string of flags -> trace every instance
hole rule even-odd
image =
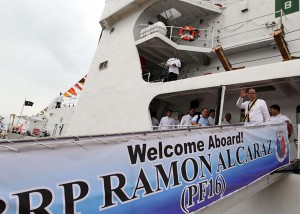
[[[83,78],[82,78],[68,90],[64,93],[63,92],[63,96],[68,98],[72,98],[72,96],[77,96],[79,91],[82,91],[84,83],[85,83],[87,76],[86,74]],[[44,108],[39,114],[41,115],[45,114],[46,111],[47,113],[48,107]]]
[[[77,92],[76,89],[80,91],[82,91],[83,86],[85,82],[87,75],[86,75],[81,79],[73,86],[66,92],[62,95],[65,97],[71,98],[73,96],[77,96]]]

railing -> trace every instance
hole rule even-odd
[[[164,127],[160,130],[164,130],[179,129],[190,129],[202,127],[202,128],[215,127],[220,127],[237,126],[241,126],[244,124],[242,123],[235,123],[237,124],[224,125],[226,124],[220,125],[203,126],[195,125],[179,125],[181,124],[173,125],[165,125],[161,127]],[[152,126],[153,131],[154,130],[158,130],[159,126]]]
[[[205,7],[209,7],[214,9],[218,8],[210,2],[208,3],[209,2],[205,2],[201,0],[191,0],[189,1],[193,1],[199,4],[204,6]]]
[[[176,44],[210,48],[214,48],[218,43],[222,42],[223,45],[233,43],[241,39],[243,40],[248,39],[245,37],[254,38],[261,39],[261,34],[265,34],[266,37],[271,35],[269,34],[276,29],[282,28],[283,24],[283,18],[285,15],[282,10],[252,18],[245,20],[232,24],[219,28],[215,28],[211,29],[203,28],[195,29],[201,31],[200,37],[196,40],[190,43],[186,43],[185,41],[182,41],[179,35],[179,30],[183,27],[171,26],[166,26],[168,31],[166,37],[176,43]],[[139,24],[134,29],[134,36],[136,41],[140,39],[140,34],[141,30],[149,26],[148,24]],[[278,13],[282,14],[278,19],[273,17]],[[256,23],[259,19],[262,23]],[[148,35],[154,33],[148,31]],[[259,34],[260,36],[255,36]],[[153,31],[153,29],[150,30]]]
[[[80,93],[78,93],[77,96],[73,96],[69,98],[67,98],[65,97],[63,102],[61,104],[61,108],[69,107],[73,107],[77,105],[79,97],[80,97]],[[55,109],[56,107],[56,101],[55,99],[49,104],[48,108],[51,109]]]
[[[179,32],[182,27],[172,26],[166,26],[167,30],[167,34],[166,37],[171,40],[177,44],[180,44],[182,41],[180,35],[179,37]],[[137,41],[142,38],[140,38],[140,31],[145,28],[151,25],[146,24],[140,24],[135,27],[134,32],[135,40]],[[214,36],[210,36],[212,37],[207,38],[204,39],[199,37],[196,41],[201,42],[204,44],[212,44],[214,43],[213,40]],[[201,28],[195,28],[195,30],[201,30],[199,31],[206,34],[209,33],[213,34],[214,30]],[[150,35],[155,32],[152,30],[154,29],[150,29],[144,32],[149,35]],[[213,46],[210,47],[213,48]],[[198,44],[197,46],[199,46]],[[202,45],[204,46],[206,45]]]

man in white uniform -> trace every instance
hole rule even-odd
[[[255,89],[251,88],[247,94],[246,89],[247,88],[243,88],[240,93],[240,97],[237,101],[236,106],[242,109],[245,109],[245,117],[243,121],[247,123],[251,123],[251,125],[256,125],[264,123],[269,123],[270,121],[270,117],[269,113],[268,108],[265,101],[261,99],[257,99],[257,95]],[[243,102],[243,97],[244,97],[248,95],[249,101],[247,101]]]
[[[190,126],[191,126],[191,121],[195,112],[195,109],[194,108],[190,108],[187,115],[183,116],[180,123],[180,127],[184,128]]]
[[[290,124],[290,119],[286,116],[281,114],[280,111],[280,106],[276,104],[275,104],[271,106],[270,107],[270,111],[272,116],[270,117],[271,123],[278,123],[289,122]]]
[[[173,58],[168,59],[167,63],[166,63],[169,67],[168,81],[170,81],[177,80],[179,73],[179,68],[181,67],[181,63],[179,59],[177,59],[177,55],[175,51],[173,54]]]
[[[61,103],[62,103],[64,99],[63,98],[62,93],[60,93],[60,96],[56,98],[56,107],[54,108],[61,108]]]
[[[288,136],[289,137],[291,136],[293,129],[290,119],[286,116],[281,114],[280,111],[280,106],[276,104],[270,106],[270,111],[272,116],[270,118],[271,123],[285,123],[287,124]]]
[[[171,117],[172,115],[172,110],[168,110],[165,117],[161,118],[161,121],[160,121],[158,129],[161,130],[167,130],[175,128],[175,120]]]

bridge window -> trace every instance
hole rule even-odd
[[[174,8],[170,8],[172,9],[167,10],[160,14],[160,15],[166,19],[167,20],[172,20],[177,18],[181,16],[181,13],[175,9]]]

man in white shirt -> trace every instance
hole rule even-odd
[[[175,51],[173,54],[173,57],[169,59],[168,60],[166,64],[167,64],[168,67],[169,65],[168,81],[170,81],[177,80],[179,73],[179,68],[181,67],[181,63],[179,59],[177,59],[177,55]]]
[[[231,114],[230,113],[226,113],[224,118],[225,118],[224,122],[223,120],[221,124],[224,125],[231,125],[232,124],[231,119]]]
[[[176,120],[175,118],[175,122],[176,128],[179,128],[181,120],[182,120],[183,115],[180,111],[180,114],[179,112]]]
[[[172,115],[172,110],[168,110],[165,117],[161,118],[161,121],[160,121],[158,129],[161,130],[167,130],[175,128],[175,120],[171,117]]]
[[[268,108],[265,101],[261,99],[257,99],[257,95],[255,89],[251,88],[247,94],[246,89],[247,88],[243,88],[240,93],[240,97],[237,101],[236,106],[242,109],[245,109],[245,117],[243,121],[247,123],[251,123],[251,125],[256,125],[264,123],[269,123],[270,121],[270,117],[269,113]],[[243,102],[243,97],[244,97],[248,95],[249,101],[247,101]]]
[[[191,121],[195,112],[195,109],[194,108],[190,108],[187,115],[183,116],[180,123],[180,127],[185,128],[189,126],[191,126]]]
[[[216,110],[212,109],[209,111],[209,115],[208,119],[211,126],[215,125],[215,111]]]
[[[293,129],[290,119],[286,116],[281,114],[280,111],[280,106],[276,104],[270,106],[270,111],[272,116],[270,118],[271,123],[285,123],[287,124],[288,136],[289,137],[291,136]]]
[[[290,119],[286,116],[281,114],[280,111],[280,106],[276,104],[275,104],[271,106],[270,105],[271,118],[270,116],[271,123],[278,123],[289,122],[290,124]]]
[[[61,92],[60,95],[60,96],[56,98],[56,107],[54,108],[61,108],[61,104],[63,101],[63,97]]]

